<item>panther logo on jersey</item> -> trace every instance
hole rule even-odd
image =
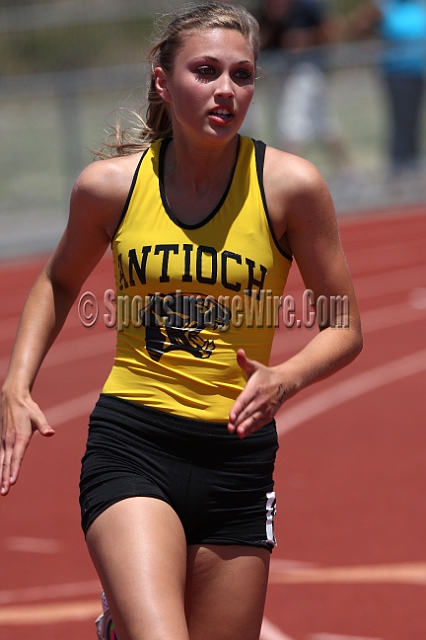
[[[205,359],[211,356],[215,348],[214,340],[204,338],[201,334],[204,329],[220,330],[224,331],[229,327],[231,316],[231,310],[225,305],[220,303],[213,297],[200,294],[183,294],[179,292],[167,294],[154,293],[148,296],[150,302],[140,310],[140,317],[146,330],[146,348],[151,358],[157,362],[166,353],[173,350],[182,350],[191,354],[195,357]]]

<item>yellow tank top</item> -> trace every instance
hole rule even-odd
[[[231,182],[217,207],[201,223],[190,225],[180,223],[169,208],[164,194],[163,177],[164,158],[168,140],[155,142],[143,155],[136,171],[124,212],[112,242],[117,298],[117,348],[113,367],[102,392],[193,419],[227,422],[231,407],[246,383],[246,378],[236,361],[236,350],[243,348],[249,358],[268,364],[281,298],[291,264],[291,258],[280,249],[270,227],[263,189],[263,163],[265,144],[241,136],[237,160]]]

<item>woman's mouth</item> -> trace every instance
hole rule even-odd
[[[209,112],[209,116],[213,118],[218,121],[223,122],[229,121],[233,116],[233,114],[229,109],[223,108],[218,108],[220,109],[215,109]]]

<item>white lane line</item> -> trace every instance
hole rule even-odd
[[[405,563],[386,565],[365,565],[329,567],[319,567],[307,562],[299,562],[276,559],[271,563],[270,584],[297,583],[364,583],[402,583],[422,585],[426,585],[426,563]],[[0,605],[8,605],[14,603],[21,603],[73,597],[85,595],[100,594],[101,586],[98,580],[93,581],[59,584],[0,591]]]
[[[426,319],[426,308],[415,308],[407,302],[404,302],[368,311],[361,314],[362,329],[364,336],[372,332]],[[296,353],[306,345],[317,333],[317,328],[311,330],[305,329],[300,330],[296,329],[287,331],[283,329],[275,335],[271,360],[273,364],[280,362],[285,355]],[[341,331],[344,329],[336,329],[336,331]]]
[[[410,299],[406,301],[385,307],[368,311],[361,314],[361,321],[364,333],[368,333],[420,320],[426,318],[426,308],[421,306],[415,307],[411,304]]]
[[[392,565],[371,565],[361,566],[310,568],[304,563],[297,563],[291,569],[292,561],[286,569],[278,563],[276,568],[271,567],[270,584],[274,584],[357,583],[389,583],[426,584],[426,563],[404,563]],[[100,609],[99,597],[97,600],[55,604],[0,606],[0,624],[18,625],[35,624],[44,624],[74,620],[84,620],[92,618],[98,614]],[[99,593],[101,588],[98,580],[82,583],[74,583],[0,592],[0,605],[6,605],[12,602],[32,601],[70,597],[86,594]],[[263,619],[260,640],[293,640],[266,618]]]
[[[64,603],[37,605],[23,605],[4,607],[0,607],[0,625],[16,625],[21,626],[28,625],[61,623],[69,621],[84,621],[90,619],[95,619],[99,614],[101,610],[100,598],[96,600],[71,602],[72,603]],[[260,640],[293,640],[289,636],[285,634],[268,620],[264,618],[262,624]]]
[[[269,584],[360,584],[401,584],[426,585],[426,562],[407,562],[398,564],[389,564],[323,567],[284,569],[271,567],[269,578]]]
[[[12,551],[32,553],[52,554],[59,553],[62,548],[62,544],[59,540],[51,539],[39,538],[20,536],[15,536],[6,538],[4,545],[7,550]]]
[[[267,619],[263,618],[261,630],[260,635],[260,640],[293,640],[289,636],[283,633],[278,627],[273,624]]]
[[[280,436],[316,416],[328,410],[364,394],[397,381],[401,379],[421,372],[426,370],[426,349],[425,349],[384,364],[363,373],[354,376],[347,380],[335,384],[329,388],[319,392],[289,408],[283,408],[277,419],[277,431]]]
[[[336,634],[326,633],[316,633],[310,634],[307,638],[307,640],[383,640],[380,638],[374,637],[357,636]]]
[[[270,571],[273,572],[283,572],[283,573],[309,569],[314,569],[318,567],[318,563],[314,563],[305,561],[293,560],[289,559],[277,558],[272,557],[270,561]]]
[[[413,308],[418,309],[426,309],[426,287],[416,287],[411,290],[409,298],[410,303]]]
[[[31,605],[1,606],[0,611],[0,625],[19,625],[46,624],[78,620],[94,619],[100,613],[101,607],[99,598],[95,600],[66,603]],[[71,597],[85,594],[100,593],[101,587],[99,581],[92,581],[88,582],[74,583],[7,591],[0,591],[0,605],[16,602],[43,600],[50,598],[58,598]],[[267,619],[263,618],[260,640],[293,640],[284,633]]]
[[[52,604],[36,605],[20,605],[4,607],[0,607],[0,625],[23,626],[28,625],[32,626],[36,624],[52,624],[73,621],[77,621],[94,620],[101,612],[101,607],[100,598],[94,600]]]
[[[102,588],[98,579],[93,581],[70,583],[42,586],[0,591],[0,605],[5,605],[18,602],[19,603],[41,601],[49,599],[55,599],[80,596],[85,595],[100,594]]]

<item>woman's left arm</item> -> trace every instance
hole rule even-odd
[[[327,187],[322,177],[313,165],[299,158],[271,150],[274,160],[270,165],[272,174],[265,181],[265,189],[271,218],[276,234],[292,252],[301,273],[306,289],[313,292],[313,305],[323,295],[335,312],[326,314],[333,320],[323,325],[317,335],[297,354],[279,365],[268,367],[247,358],[242,349],[237,354],[238,362],[247,375],[248,382],[231,409],[228,430],[243,437],[269,423],[284,402],[305,387],[331,375],[351,362],[362,350],[362,338],[360,318],[352,281],[340,241],[334,207]],[[335,299],[345,300],[345,305],[332,304]],[[278,167],[281,160],[281,173]]]

